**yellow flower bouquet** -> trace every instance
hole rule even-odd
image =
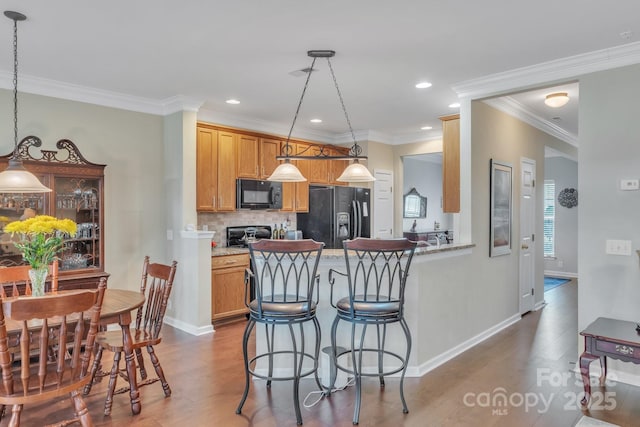
[[[13,243],[22,253],[24,260],[28,262],[34,270],[46,268],[53,262],[56,256],[63,249],[63,234],[74,236],[77,232],[77,224],[73,221],[69,219],[58,219],[54,217],[45,215],[39,215],[20,221],[15,221],[10,223],[5,226],[4,231],[19,236],[19,241]]]

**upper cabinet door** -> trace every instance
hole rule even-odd
[[[443,162],[442,166],[443,174],[443,212],[448,213],[458,213],[460,210],[460,154],[459,141],[460,137],[459,122],[459,114],[441,117],[443,129]]]
[[[258,179],[260,175],[260,161],[259,138],[254,136],[238,134],[237,141],[237,178],[249,178]]]
[[[196,207],[197,211],[215,211],[217,204],[217,183],[218,145],[218,132],[212,129],[201,127],[197,127],[196,157]]]
[[[238,139],[238,135],[231,132],[222,131],[218,131],[218,198],[217,211],[221,211],[226,212],[231,211],[235,211],[236,207],[236,144]]]
[[[260,179],[267,179],[275,170],[280,163],[281,162],[275,158],[282,153],[280,153],[281,141],[277,139],[260,138]]]

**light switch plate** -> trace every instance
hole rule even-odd
[[[606,240],[606,254],[615,255],[631,256],[631,240]]]
[[[624,191],[640,190],[640,181],[637,179],[621,179],[620,184],[620,189]]]

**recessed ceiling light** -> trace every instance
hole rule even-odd
[[[225,101],[226,103],[236,105],[236,104],[240,104],[240,101],[239,101],[235,99],[229,99]]]
[[[420,89],[427,88],[428,88],[432,86],[432,83],[428,82],[420,82],[415,85],[415,87]]]
[[[456,102],[457,103],[453,103],[449,105],[449,108],[458,108],[460,107],[460,103]]]
[[[421,127],[421,130],[429,130],[433,129],[432,126],[425,126]]]
[[[315,119],[311,119],[310,122],[313,123],[322,123],[322,119],[313,118]]]

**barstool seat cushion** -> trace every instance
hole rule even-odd
[[[348,297],[345,297],[339,300],[336,305],[339,312],[346,314],[350,313],[352,304],[356,316],[386,317],[391,316],[398,315],[400,310],[400,302],[397,300],[381,300],[374,295],[355,295],[352,303]]]
[[[262,317],[283,317],[288,318],[300,316],[307,316],[311,313],[315,313],[317,303],[310,301],[293,301],[295,297],[288,297],[286,298],[282,295],[276,295],[271,298],[262,300]],[[252,314],[259,316],[258,300],[254,300],[249,303],[249,308]]]

